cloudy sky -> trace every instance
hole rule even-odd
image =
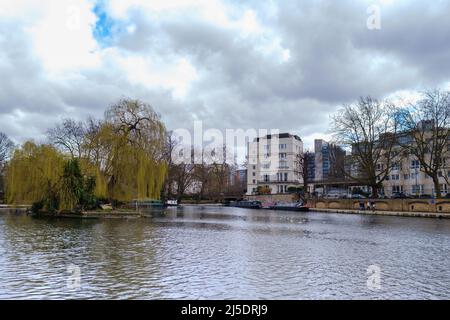
[[[168,128],[191,128],[194,120],[203,120],[205,128],[274,128],[299,134],[309,146],[315,137],[326,137],[330,116],[339,105],[353,101],[361,95],[381,97],[413,94],[418,90],[436,86],[447,87],[450,80],[450,1],[354,0],[305,1],[215,0],[114,0],[110,1],[78,0],[0,0],[0,129],[18,142],[31,138],[41,140],[47,129],[63,118],[71,117],[83,119],[90,115],[101,117],[106,107],[121,97],[138,98],[150,103],[160,113]],[[380,8],[381,30],[370,30],[367,26],[371,4]]]

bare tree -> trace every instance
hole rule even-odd
[[[198,182],[200,190],[199,189],[198,200],[200,201],[203,199],[207,191],[210,186],[212,178],[211,175],[211,168],[209,164],[209,157],[205,153],[203,149],[200,150],[194,150],[194,153],[201,154],[201,162],[194,165],[194,169],[193,173],[194,175],[194,179]]]
[[[12,150],[14,146],[14,144],[12,141],[5,133],[1,132],[0,133],[0,166],[8,159]]]
[[[83,144],[86,132],[85,125],[80,121],[78,122],[72,119],[64,119],[61,123],[56,125],[55,128],[49,129],[47,131],[47,136],[50,142],[59,148],[63,151],[68,153],[74,158],[81,158],[83,151]]]
[[[401,146],[407,155],[412,155],[420,162],[420,170],[430,177],[433,181],[435,193],[437,197],[441,197],[441,188],[439,178],[441,176],[449,183],[448,174],[442,174],[446,162],[445,158],[450,156],[450,91],[430,90],[422,94],[424,96],[416,103],[410,104],[406,107],[401,108],[397,115],[401,126],[402,131],[399,140]]]
[[[176,147],[180,145],[180,142],[172,132],[168,132],[166,135],[166,142],[164,156],[168,169],[167,177],[165,181],[164,189],[164,197],[168,199],[172,198],[175,191],[175,195],[179,203],[180,203],[187,191],[194,181],[194,166],[191,162],[177,161],[178,154],[177,156],[174,151]],[[191,150],[191,159],[192,161],[193,154]]]
[[[352,150],[351,155],[345,158],[349,162],[341,168],[342,173],[348,178],[353,181],[370,187],[374,197],[377,197],[383,182],[389,174],[392,162],[397,156],[395,148],[397,125],[393,112],[394,108],[388,101],[379,101],[370,97],[361,97],[358,102],[348,105],[344,105],[332,118],[332,127],[334,131],[334,139],[336,143]]]
[[[303,192],[306,194],[308,191],[308,187],[311,182],[309,177],[311,173],[310,170],[310,162],[315,160],[312,157],[313,153],[307,151],[297,155],[295,172],[301,177],[303,181]]]
[[[4,193],[4,171],[6,163],[6,162],[9,158],[14,147],[14,144],[5,133],[1,132],[0,133],[0,193]]]

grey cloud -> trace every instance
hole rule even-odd
[[[238,30],[223,28],[190,12],[182,12],[176,15],[162,16],[157,22],[135,9],[124,24],[132,22],[136,28],[134,33],[121,33],[112,42],[117,49],[158,61],[163,57],[167,61],[181,57],[190,61],[197,71],[198,79],[193,82],[187,96],[181,100],[173,98],[170,91],[131,84],[115,67],[113,62],[104,61],[104,67],[96,70],[81,70],[79,79],[66,83],[53,83],[48,81],[23,34],[0,44],[6,58],[0,66],[2,77],[0,104],[1,124],[5,116],[19,110],[28,113],[41,113],[49,115],[40,123],[32,124],[21,133],[10,128],[12,136],[41,132],[52,121],[68,114],[82,118],[89,114],[101,116],[105,108],[121,96],[135,97],[150,102],[163,117],[169,128],[191,127],[194,119],[203,120],[205,127],[230,128],[277,128],[283,131],[294,131],[307,137],[319,133],[327,133],[330,113],[335,112],[338,106],[368,94],[381,97],[402,89],[419,89],[425,86],[439,85],[449,80],[450,23],[447,17],[450,7],[449,2],[435,2],[431,5],[420,1],[394,3],[388,6],[381,6],[382,30],[373,31],[366,29],[367,3],[351,1],[310,1],[294,2],[288,1],[270,2],[250,1],[237,3],[227,1],[235,18],[248,9],[253,9],[265,30],[263,35],[243,37]],[[281,46],[290,50],[290,60],[281,64],[273,55],[261,52],[259,48],[273,35],[279,37]],[[1,34],[7,33],[8,25]]]

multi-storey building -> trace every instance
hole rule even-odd
[[[391,196],[396,193],[402,193],[412,195],[435,195],[435,190],[433,180],[421,170],[420,163],[414,156],[410,155],[399,159],[392,164],[389,174],[383,183],[383,188],[382,193],[388,196]],[[448,184],[450,180],[450,152],[447,158],[443,158],[443,166],[439,173],[439,181],[441,192],[444,195],[450,192],[450,188]],[[378,165],[380,170],[382,170],[383,163],[382,165]]]
[[[381,193],[387,196],[391,196],[397,193],[403,193],[408,195],[417,196],[424,195],[431,196],[435,196],[435,188],[433,180],[430,176],[426,174],[421,166],[420,162],[414,155],[407,152],[402,152],[402,145],[409,145],[416,146],[413,137],[413,133],[403,132],[396,136],[398,144],[393,147],[397,156],[391,160],[391,164],[389,169],[388,174],[382,184],[383,186]],[[441,195],[445,195],[450,193],[450,188],[449,184],[450,178],[450,138],[441,155],[441,166],[438,172]],[[433,143],[432,122],[428,121],[424,121],[419,129],[423,130],[419,134],[423,135],[423,141],[428,141],[429,144]],[[424,158],[431,162],[430,146],[424,148]],[[377,172],[384,172],[386,169],[386,163],[377,163]]]
[[[303,152],[303,142],[298,136],[287,133],[276,134],[257,138],[248,144],[247,189],[247,194],[266,193],[276,194],[281,193],[287,193],[290,186],[298,187],[302,185],[303,181],[300,170],[300,158]]]
[[[346,193],[345,178],[343,173],[346,151],[336,145],[321,139],[316,139],[314,143],[314,155],[311,160],[314,161],[313,175],[308,171],[308,176],[314,178],[309,180],[309,182],[313,183],[313,187],[310,187],[310,192],[314,192],[318,194],[325,194],[331,191],[340,190],[341,193]],[[311,170],[311,164],[308,164],[308,170]]]

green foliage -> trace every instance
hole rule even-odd
[[[27,142],[19,149],[15,150],[7,169],[7,199],[9,203],[20,204],[31,204],[35,202],[43,201],[43,199],[54,199],[43,204],[51,209],[55,207],[56,201],[54,201],[55,195],[59,187],[60,178],[62,174],[64,161],[64,156],[53,147],[48,145],[37,145],[32,142]]]
[[[266,186],[258,186],[257,189],[257,193],[261,195],[271,194],[271,190],[270,187]]]
[[[70,210],[79,209],[83,210],[87,208],[92,209],[96,208],[97,201],[94,195],[95,187],[96,186],[95,177],[84,177],[82,173],[78,159],[70,159],[64,166],[64,171],[62,179],[62,183],[60,197],[61,198],[60,209]]]
[[[98,208],[98,198],[105,199],[114,204],[127,202],[133,199],[154,199],[159,198],[168,167],[163,157],[165,137],[165,128],[158,115],[151,106],[135,100],[123,99],[111,107],[106,113],[105,121],[91,121],[84,125],[76,125],[84,130],[77,130],[75,137],[71,125],[63,125],[52,131],[52,139],[59,148],[46,144],[38,145],[32,142],[27,142],[21,147],[15,150],[7,168],[7,199],[9,203],[20,204],[33,204],[35,211],[79,210]],[[71,143],[70,153],[60,146]]]

